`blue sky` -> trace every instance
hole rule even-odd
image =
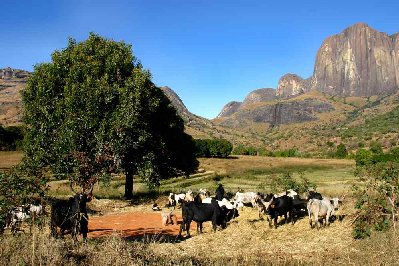
[[[391,34],[399,31],[399,0],[372,1],[330,0],[304,1],[232,0],[214,1],[166,0],[121,1],[57,0],[2,0],[0,12],[0,68],[8,66],[32,71],[34,64],[50,61],[51,52],[66,47],[68,36],[80,41],[87,39],[89,32],[94,32],[111,39],[132,44],[134,53],[152,74],[154,82],[160,86],[169,86],[178,94],[191,112],[207,118],[214,118],[226,103],[233,100],[241,101],[250,92],[259,88],[276,87],[280,77],[286,73],[295,73],[305,78],[311,76],[316,53],[322,42],[326,37],[340,32],[347,27],[358,22],[365,22],[377,30]]]

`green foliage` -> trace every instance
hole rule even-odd
[[[334,142],[328,141],[326,142],[328,143],[326,143],[328,147],[333,147],[334,146]]]
[[[363,149],[359,149],[356,154],[355,156],[356,164],[357,166],[361,166],[369,164],[373,161],[372,160],[373,155],[371,151]]]
[[[399,163],[395,162],[378,162],[376,163],[370,163],[363,165],[359,165],[356,170],[356,174],[358,177],[361,184],[354,187],[354,194],[356,198],[355,208],[357,209],[357,217],[354,223],[354,227],[353,236],[356,238],[362,238],[370,236],[372,230],[381,231],[385,231],[395,223],[394,219],[398,215],[399,207],[397,200],[399,195]]]
[[[383,151],[382,147],[380,143],[373,141],[375,142],[371,142],[370,145],[370,151],[375,154],[382,154],[383,152]]]
[[[198,157],[209,157],[226,158],[231,154],[232,150],[232,144],[228,141],[224,139],[198,139],[196,140],[195,141],[195,148],[196,146],[195,155]]]
[[[302,173],[300,173],[300,180],[295,180],[290,172],[286,172],[278,176],[273,176],[270,185],[272,191],[276,192],[285,191],[289,189],[292,189],[298,193],[303,193],[308,192],[311,188],[315,190],[316,188],[316,184],[312,183],[305,177],[304,177]]]
[[[108,179],[112,173],[122,170],[126,172],[131,181],[134,174],[138,174],[151,186],[158,186],[160,179],[192,172],[198,165],[193,153],[194,149],[192,138],[184,132],[184,124],[167,98],[151,81],[150,73],[144,70],[131,51],[131,46],[124,43],[109,40],[91,33],[87,40],[79,43],[71,39],[65,49],[53,52],[51,62],[37,65],[23,93],[24,118],[27,128],[24,162],[35,174],[48,168],[54,176],[61,178],[67,177],[84,186],[99,179]]]
[[[276,151],[272,152],[271,156],[276,157],[300,157],[300,152],[296,149],[290,149],[286,150]]]
[[[335,155],[338,158],[346,158],[348,154],[348,152],[345,145],[341,143],[341,144],[338,145],[337,148]]]
[[[0,124],[0,150],[3,151],[20,150],[22,145],[22,141],[24,137],[24,133],[25,131],[24,127],[20,126],[14,126],[4,127]]]

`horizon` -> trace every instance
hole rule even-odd
[[[357,23],[364,23],[376,30],[390,35],[399,32],[399,25],[396,14],[399,2],[387,0],[383,7],[378,1],[335,1],[332,7],[330,2],[316,1],[273,3],[265,3],[261,1],[238,1],[233,4],[227,1],[199,1],[195,4],[174,0],[166,2],[149,3],[141,1],[96,1],[94,5],[89,1],[41,1],[31,2],[25,1],[4,3],[3,10],[8,10],[0,19],[3,29],[0,45],[1,68],[8,67],[32,71],[35,64],[50,62],[53,51],[65,48],[70,36],[80,42],[87,38],[90,31],[107,38],[131,44],[134,54],[151,73],[155,84],[160,87],[167,86],[176,92],[190,112],[209,119],[215,118],[226,104],[231,101],[242,101],[252,91],[262,88],[271,88],[276,89],[278,81],[284,74],[292,73],[308,79],[313,73],[314,63],[317,51],[325,39]]]

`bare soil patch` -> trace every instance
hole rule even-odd
[[[178,224],[163,226],[161,218],[161,212],[148,213],[142,212],[130,212],[128,213],[118,213],[99,216],[91,216],[89,222],[89,238],[96,238],[104,236],[115,235],[125,238],[141,238],[147,236],[159,236],[174,237],[178,235],[181,218],[178,214]]]

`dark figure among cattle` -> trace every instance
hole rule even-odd
[[[93,187],[87,192],[77,193],[73,190],[71,185],[72,192],[75,192],[75,195],[67,200],[58,200],[52,203],[51,218],[51,235],[55,237],[62,236],[66,234],[71,234],[73,239],[76,240],[78,235],[81,234],[83,235],[83,239],[87,239],[88,229],[88,218],[86,205],[92,198],[92,193]],[[61,232],[59,234],[57,229]]]
[[[219,185],[215,192],[216,196],[216,200],[220,201],[223,200],[225,192],[225,191],[222,184],[219,184]]]

